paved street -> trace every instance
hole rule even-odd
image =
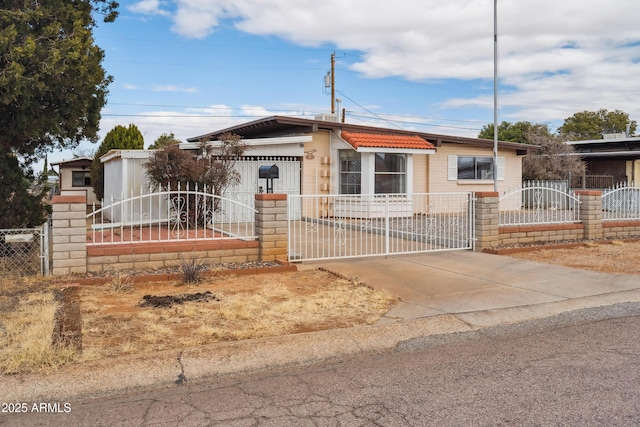
[[[0,414],[0,425],[166,425],[283,426],[382,425],[386,426],[533,425],[639,425],[640,419],[640,303],[629,303],[568,313],[543,320],[473,332],[426,338],[403,343],[394,352],[257,375],[213,380],[116,397],[71,403],[71,412],[67,414]]]

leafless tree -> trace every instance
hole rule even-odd
[[[526,137],[529,143],[540,147],[540,151],[536,154],[525,157],[523,161],[523,179],[536,180],[560,180],[568,179],[573,176],[581,176],[585,170],[585,164],[580,157],[574,154],[575,152],[572,146],[565,144],[566,138],[561,136],[542,131],[536,128],[531,128],[527,133]]]

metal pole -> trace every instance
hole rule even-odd
[[[335,51],[331,56],[331,76],[330,74],[331,80],[331,115],[335,114]]]
[[[493,159],[494,192],[498,191],[497,173],[498,149],[498,38],[497,15],[497,0],[494,0],[494,136]]]

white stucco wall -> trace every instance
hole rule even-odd
[[[476,156],[493,157],[493,152],[491,148],[468,146],[460,144],[443,144],[443,146],[439,147],[435,155],[429,156],[428,161],[428,192],[437,192],[486,191],[494,191],[494,184],[493,180],[481,181],[459,180],[448,180],[448,159],[450,155],[465,156]],[[499,150],[498,156],[505,158],[505,175],[504,180],[498,180],[498,191],[502,192],[521,187],[522,167],[522,162],[523,156],[518,156],[515,150]]]

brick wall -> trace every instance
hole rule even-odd
[[[499,245],[540,243],[545,242],[553,242],[565,240],[579,240],[584,238],[584,226],[581,224],[547,224],[543,225],[507,226],[499,228]]]
[[[241,240],[212,240],[180,241],[103,245],[87,245],[86,201],[84,197],[72,196],[58,196],[53,198],[52,254],[54,275],[65,275],[76,273],[96,272],[132,269],[153,269],[177,266],[183,260],[188,260],[192,257],[210,263],[241,263],[259,260],[270,261],[286,261],[288,252],[287,227],[288,223],[286,195],[276,194],[256,194],[255,199],[256,211],[255,218],[255,228],[258,240],[249,241]]]
[[[87,270],[91,272],[132,269],[156,269],[180,265],[181,260],[188,261],[192,258],[212,264],[219,263],[240,263],[259,260],[259,250],[258,241],[218,240],[216,241],[190,241],[160,242],[91,246],[87,248]]]
[[[66,275],[74,273],[86,273],[87,269],[86,234],[86,196],[54,196],[52,202],[52,275]]]
[[[640,237],[640,221],[602,221],[602,203],[601,190],[583,190],[575,192],[581,199],[580,210],[580,223],[564,224],[553,224],[506,226],[498,226],[499,218],[499,208],[498,193],[488,192],[482,192],[476,193],[476,251],[494,247],[513,244],[528,244],[553,242],[567,240],[590,240],[604,238],[629,238]]]
[[[611,239],[627,238],[632,237],[640,237],[640,221],[608,221],[602,223],[602,231],[603,237]]]
[[[288,256],[288,227],[287,194],[255,194],[255,207],[256,211],[255,220],[255,228],[259,243],[259,256],[261,260],[266,261],[276,261],[274,260],[286,261]]]

